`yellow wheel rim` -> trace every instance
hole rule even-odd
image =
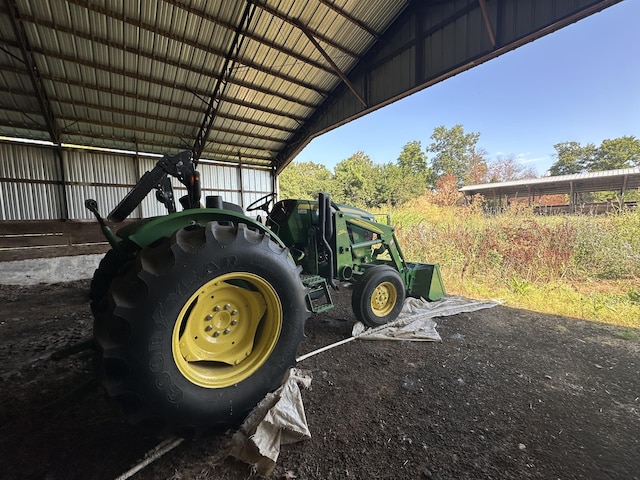
[[[261,277],[253,274],[240,272],[223,275],[204,284],[188,299],[181,310],[175,325],[172,337],[172,349],[175,362],[181,373],[191,382],[206,388],[224,388],[235,384],[251,376],[262,366],[272,353],[281,332],[283,315],[279,297],[271,285]]]
[[[391,313],[397,302],[398,295],[396,287],[390,282],[381,282],[374,290],[371,297],[371,309],[374,315],[380,317],[384,317]]]

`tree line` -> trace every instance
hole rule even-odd
[[[556,153],[556,160],[549,170],[550,176],[563,175],[619,169],[640,166],[640,140],[631,135],[617,138],[604,140],[599,147],[592,143],[583,146],[578,142],[572,141],[559,143],[554,146]]]
[[[330,171],[326,166],[312,162],[293,162],[280,175],[280,198],[315,198],[320,191],[328,192],[336,202],[351,204],[367,208],[399,205],[430,192],[436,193],[446,203],[448,198],[456,199],[459,188],[466,185],[534,178],[538,176],[536,171],[519,163],[514,155],[501,156],[493,160],[488,160],[487,152],[478,146],[479,132],[466,133],[461,125],[456,125],[451,128],[440,126],[435,128],[430,138],[432,142],[424,148],[419,140],[406,143],[395,162],[375,164],[365,152],[360,151],[341,161]],[[556,159],[548,174],[557,175],[630,167],[640,165],[640,140],[628,136],[612,140],[605,140],[599,147],[589,144],[583,147],[578,142],[564,142],[554,145]]]

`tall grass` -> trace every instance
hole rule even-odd
[[[432,203],[424,196],[391,213],[391,221],[407,259],[440,264],[447,292],[481,298],[499,298],[511,306],[631,327],[640,329],[640,212],[627,211],[604,216],[537,216],[525,208],[498,216],[487,217],[476,207],[442,207]]]

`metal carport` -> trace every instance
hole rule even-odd
[[[569,201],[568,207],[570,212],[574,212],[576,206],[580,203],[579,199],[581,194],[597,192],[618,192],[623,203],[626,191],[640,189],[640,167],[632,167],[612,170],[536,178],[464,186],[459,190],[467,197],[481,195],[485,200],[494,202],[501,206],[507,205],[510,200],[526,198],[531,205],[534,198],[549,195],[566,195]]]
[[[2,194],[0,220],[73,219],[90,218],[82,206],[85,197],[94,196],[108,210],[155,160],[147,155],[192,150],[199,159],[207,194],[219,194],[242,205],[275,188],[277,174],[317,135],[615,4],[621,0],[369,0],[249,0],[245,1],[167,0],[99,1],[81,0],[2,0],[5,7],[0,15],[0,187]],[[156,214],[157,206],[149,201],[134,216]],[[17,138],[32,139],[40,144],[20,144],[8,141]],[[116,149],[123,152],[93,151],[86,147]]]

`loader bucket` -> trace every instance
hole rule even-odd
[[[438,264],[429,264],[410,262],[407,264],[408,268],[406,277],[407,295],[412,297],[423,298],[430,301],[435,301],[440,299],[446,295],[445,289]]]

